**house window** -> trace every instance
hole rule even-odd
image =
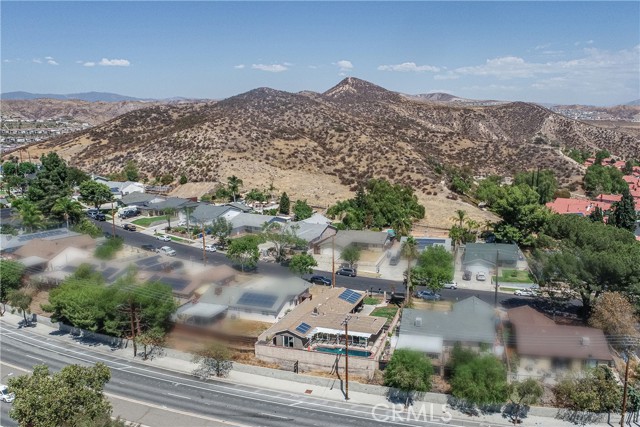
[[[291,349],[294,345],[294,338],[289,336],[283,336],[283,346],[286,347],[291,347]]]

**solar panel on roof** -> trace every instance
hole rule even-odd
[[[245,292],[239,299],[237,303],[238,305],[242,305],[258,307],[265,308],[271,308],[277,300],[279,298],[275,295],[258,293],[254,292]]]
[[[296,329],[296,331],[301,332],[299,333],[305,334],[310,330],[311,326],[309,324],[302,322]]]
[[[339,298],[348,302],[352,304],[356,303],[360,298],[361,296],[359,293],[349,289],[344,290],[339,296]]]

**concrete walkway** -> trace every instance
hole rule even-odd
[[[248,365],[234,364],[234,368],[224,381],[281,392],[291,393],[344,402],[345,398],[340,380],[336,378],[311,377],[303,375],[295,375],[296,381],[282,379],[283,374],[292,375],[279,370],[255,367]],[[189,354],[168,349],[165,356],[146,361],[136,358],[138,363],[151,365],[173,371],[191,374],[195,367]],[[374,390],[380,390],[380,387],[353,383],[349,395],[349,403],[369,407],[372,411],[375,406],[388,408],[392,405],[384,394],[377,393],[369,393],[357,390],[367,390],[367,386]],[[519,425],[553,427],[570,426],[575,424],[554,418],[558,411],[553,408],[532,408],[530,415]],[[78,344],[70,334],[60,335],[56,325],[41,317],[37,326],[29,331],[45,336],[49,339],[53,338],[52,333],[56,332],[55,337],[70,346],[82,348],[82,344]],[[475,421],[482,425],[488,426],[509,425],[508,420],[499,413],[476,416],[472,417],[447,407],[444,411],[449,411],[455,419],[466,419]],[[424,408],[437,408],[436,413],[439,417],[443,410],[443,404],[446,400],[446,395],[428,394],[429,400],[416,400],[412,409],[417,413]],[[115,349],[107,345],[91,345],[92,350],[129,360],[134,360],[131,348],[121,348]],[[13,330],[18,327],[21,316],[6,313],[0,320],[1,329]],[[619,425],[619,417],[612,416],[612,425]],[[603,421],[588,425],[609,425]],[[456,425],[453,421],[450,425]]]

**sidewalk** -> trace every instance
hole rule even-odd
[[[284,376],[284,371],[234,363],[234,369],[230,372],[229,377],[221,380],[229,383],[250,386],[285,393],[331,400],[338,402],[345,402],[341,381],[336,378],[313,377],[288,373],[285,375],[295,375],[296,381],[278,378]],[[190,374],[197,367],[191,361],[191,355],[168,348],[164,356],[145,361],[138,357],[135,362],[183,373]],[[380,391],[381,387],[350,382],[349,403],[372,408],[377,405],[388,408],[392,405],[385,395],[358,391],[368,389]],[[520,425],[529,426],[562,427],[576,425],[570,422],[556,419],[557,409],[534,407]],[[472,417],[455,410],[448,409],[454,419],[450,425],[455,425],[455,419],[463,419],[493,426],[502,425],[509,425],[509,420],[500,413],[476,416]],[[123,348],[113,349],[107,345],[98,344],[91,346],[91,350],[132,361],[134,360],[131,348]],[[414,401],[413,410],[417,413],[423,405],[432,405],[439,413],[447,396],[431,393],[427,396],[431,401],[419,400]],[[46,337],[59,329],[50,323],[48,318],[39,317],[39,325],[28,330]],[[18,326],[21,316],[6,313],[0,320],[3,328],[11,329]],[[70,334],[58,335],[55,339],[66,341],[72,346],[80,347]],[[613,425],[619,424],[619,415],[612,415],[611,420]],[[605,415],[601,422],[588,425],[607,426]],[[262,375],[254,372],[259,371]]]

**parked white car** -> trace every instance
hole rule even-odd
[[[166,242],[170,242],[171,240],[171,238],[169,236],[165,235],[157,235],[156,238],[158,240]]]
[[[177,226],[182,227],[186,226],[187,224],[186,220],[182,220],[177,223]]]
[[[171,248],[172,247],[166,246],[164,246],[160,248],[160,253],[164,254],[168,256],[174,256],[176,255],[176,251]]]
[[[0,401],[3,401],[9,403],[13,402],[15,398],[15,394],[14,393],[10,393],[7,386],[3,384],[0,384]]]
[[[455,281],[453,282],[445,283],[443,286],[443,288],[448,289],[452,289],[454,290],[458,288],[458,286],[456,282]]]
[[[205,246],[205,251],[210,252],[216,252],[217,250],[216,246],[212,244],[209,244]]]
[[[486,280],[486,276],[484,272],[478,272],[476,275],[476,280],[480,281],[484,281]]]
[[[534,290],[530,289],[519,289],[514,292],[514,294],[517,296],[527,296],[531,297],[536,295]]]

